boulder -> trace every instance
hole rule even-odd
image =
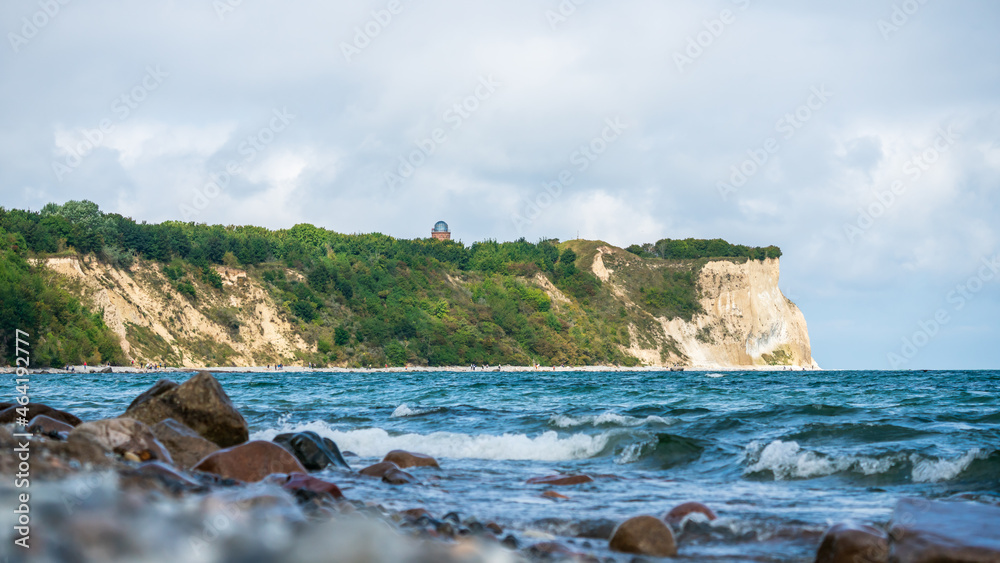
[[[222,477],[247,482],[257,482],[274,473],[307,473],[306,469],[285,449],[271,442],[263,441],[252,441],[237,446],[220,450],[208,455],[194,466],[193,470],[215,474]]]
[[[366,476],[380,478],[387,472],[393,470],[398,470],[400,469],[395,463],[383,461],[364,468],[359,471],[360,474]]]
[[[565,496],[554,491],[544,491],[540,496],[551,499],[556,500],[569,500],[569,497]]]
[[[4,407],[0,414],[0,424],[13,423],[23,416],[16,410],[27,407],[27,415],[22,418],[30,420],[40,415],[44,415],[48,417],[70,425],[75,427],[81,423],[81,420],[73,414],[53,408],[41,403],[29,403],[23,407],[19,405],[10,403],[0,403],[0,407]]]
[[[61,432],[71,432],[74,427],[67,423],[57,420],[46,415],[38,415],[31,419],[27,426],[28,432],[39,434],[55,434]]]
[[[550,541],[533,544],[526,550],[533,558],[541,560],[550,560],[554,559],[559,560],[569,559],[579,555],[558,542]]]
[[[151,429],[157,438],[169,451],[176,465],[184,469],[190,469],[206,456],[219,450],[219,446],[212,442],[203,438],[194,431],[186,426],[171,418],[169,418],[155,424]]]
[[[889,552],[888,537],[886,533],[880,529],[865,525],[856,525],[845,523],[839,523],[829,528],[822,537],[815,561],[817,563],[887,563]]]
[[[272,441],[285,448],[297,458],[307,470],[314,471],[322,470],[331,465],[347,469],[351,469],[341,454],[336,444],[328,438],[324,438],[312,431],[303,431],[305,432],[279,434]]]
[[[936,562],[991,563],[1000,562],[1000,507],[970,502],[931,501],[920,499],[903,499],[898,502],[891,521],[889,530],[890,542],[889,562],[926,563]]]
[[[593,480],[589,475],[552,475],[543,477],[529,478],[527,484],[539,484],[551,486],[564,486],[580,484],[592,482]]]
[[[717,519],[717,515],[707,506],[699,502],[685,502],[671,509],[668,513],[664,515],[664,519],[667,523],[675,526],[681,522],[688,515],[694,513],[698,513],[702,514],[710,521]]]
[[[158,440],[150,428],[142,422],[128,418],[115,418],[82,423],[69,433],[68,442],[91,442],[97,444],[106,452],[112,452],[127,458],[134,457],[142,461],[157,460],[173,464],[172,459],[167,449]]]
[[[304,491],[310,494],[319,495],[329,495],[336,500],[345,498],[337,485],[305,474],[292,474],[290,475],[276,475],[272,476],[275,480],[282,488],[295,494]]]
[[[178,471],[171,466],[159,461],[151,461],[143,464],[134,471],[139,474],[156,478],[171,486],[184,489],[200,489],[204,488],[201,484],[190,477]]]
[[[418,483],[418,480],[412,475],[400,469],[391,469],[391,468],[382,475],[382,481],[392,485],[413,484]]]
[[[123,416],[136,419],[151,425],[169,418],[174,419],[221,447],[229,447],[247,442],[249,435],[247,423],[226,394],[222,387],[212,375],[206,372],[200,372],[180,385],[168,380],[161,380],[133,401]]]
[[[438,468],[440,464],[432,457],[417,453],[413,453],[401,450],[392,450],[384,457],[383,462],[390,462],[394,463],[401,469],[413,467],[433,467]]]
[[[670,557],[677,554],[676,544],[672,532],[665,522],[653,516],[638,516],[625,521],[616,528],[609,543],[610,550],[619,552],[660,557]]]

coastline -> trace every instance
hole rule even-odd
[[[367,368],[284,366],[280,369],[258,366],[213,366],[191,367],[168,367],[147,369],[124,366],[70,366],[70,370],[58,368],[34,368],[27,370],[33,374],[68,374],[72,373],[85,374],[116,373],[162,373],[166,374],[206,372],[213,373],[415,373],[440,372],[456,373],[491,372],[545,372],[560,373],[583,372],[639,372],[658,373],[674,371],[695,372],[783,371],[814,372],[825,371],[821,368],[813,368],[801,366],[691,366],[674,368],[658,366],[636,366],[632,367],[595,365],[585,366],[557,366],[553,367],[511,366],[504,365],[497,369],[496,365],[486,369],[479,367],[473,370],[468,366],[453,366],[431,367],[421,366],[401,367]],[[13,367],[0,367],[0,373],[11,374],[17,370]]]

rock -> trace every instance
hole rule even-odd
[[[158,478],[166,484],[172,487],[191,489],[204,489],[203,485],[167,464],[159,461],[151,461],[145,463],[138,467],[135,471],[140,474]]]
[[[291,474],[275,480],[282,488],[293,493],[297,493],[304,491],[311,493],[323,495],[330,495],[334,500],[339,500],[345,498],[337,485],[305,474]]]
[[[413,484],[418,483],[418,480],[412,475],[400,469],[391,469],[391,468],[382,475],[382,481],[392,485]]]
[[[167,380],[161,380],[135,400],[123,415],[150,424],[155,424],[168,418],[172,418],[223,448],[247,442],[249,435],[247,424],[215,378],[207,372],[201,372],[179,385]]]
[[[141,404],[146,402],[152,398],[179,387],[177,383],[171,380],[163,378],[159,380],[151,387],[136,397],[125,410],[127,411]]]
[[[670,528],[661,520],[652,516],[638,516],[625,521],[618,526],[612,535],[609,545],[611,550],[620,552],[661,557],[670,557],[677,554],[676,544]]]
[[[177,466],[186,469],[190,469],[206,456],[219,450],[219,446],[212,442],[203,438],[194,431],[173,419],[169,418],[155,424],[151,429],[157,438],[168,450]]]
[[[431,514],[424,508],[414,508],[412,509],[404,510],[397,513],[400,519],[407,521],[415,521],[422,517],[432,518]]]
[[[347,469],[351,469],[341,454],[336,444],[330,439],[321,437],[313,431],[304,431],[306,432],[278,434],[272,441],[287,449],[298,459],[307,470],[314,471],[322,470],[331,465]]]
[[[395,463],[383,461],[367,467],[359,471],[360,474],[365,476],[381,478],[385,473],[391,470],[398,470],[400,469]]]
[[[681,522],[688,515],[694,513],[699,513],[705,515],[709,521],[717,520],[717,515],[710,508],[703,504],[698,502],[687,502],[679,505],[670,510],[663,518],[667,523],[675,526]]]
[[[94,421],[80,424],[69,433],[68,442],[93,442],[106,451],[123,456],[131,454],[141,461],[157,460],[173,464],[172,459],[167,449],[157,439],[150,428],[142,422],[128,418],[117,418]]]
[[[222,477],[247,482],[257,482],[274,473],[306,473],[305,468],[285,449],[271,442],[263,441],[254,441],[214,452],[197,463],[192,469],[218,475]]]
[[[394,463],[401,469],[413,467],[432,467],[439,468],[438,462],[432,457],[417,453],[413,453],[401,450],[392,450],[384,457],[383,462],[390,462]]]
[[[539,496],[556,500],[569,500],[569,497],[563,495],[553,491],[545,491]]]
[[[16,410],[27,407],[27,415],[22,418],[30,420],[40,415],[44,415],[48,417],[75,427],[82,422],[79,418],[67,412],[55,409],[44,404],[38,403],[29,403],[23,407],[16,404],[2,403],[0,406],[7,405],[0,413],[0,424],[13,423],[23,416]]]
[[[55,434],[61,432],[71,432],[74,427],[67,423],[57,420],[46,415],[38,415],[31,419],[27,426],[28,432],[39,434]]]
[[[540,484],[552,486],[564,486],[588,483],[594,481],[589,475],[552,475],[550,476],[531,478],[526,482],[529,484]]]
[[[887,563],[889,553],[888,536],[884,531],[870,526],[861,526],[844,523],[839,523],[829,528],[823,536],[817,552],[815,563]]]
[[[562,559],[571,557],[577,554],[558,542],[541,542],[532,545],[526,550],[533,558],[542,559]]]
[[[889,562],[926,563],[936,562],[991,563],[1000,562],[1000,507],[969,502],[930,501],[921,499],[903,499],[898,502],[891,521],[889,530],[890,542]]]

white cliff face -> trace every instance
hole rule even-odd
[[[648,365],[680,365],[705,369],[750,366],[789,366],[819,369],[811,355],[811,348],[805,319],[798,307],[784,296],[778,287],[779,259],[768,259],[763,261],[739,261],[721,260],[709,262],[701,269],[699,279],[700,300],[704,313],[694,316],[691,320],[656,318],[662,333],[654,335],[658,348],[633,337],[631,347],[623,349]],[[616,276],[627,274],[607,268],[604,257],[613,253],[615,262],[625,261],[632,268],[640,260],[619,249],[605,246],[598,248],[591,270],[606,283],[610,283],[610,291],[634,310],[640,309],[616,283]],[[664,346],[671,349],[666,355],[662,351]]]

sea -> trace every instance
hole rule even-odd
[[[280,371],[214,374],[250,425],[251,439],[269,440],[280,433],[310,430],[335,441],[355,470],[377,462],[390,450],[399,449],[435,456],[442,468],[411,470],[422,484],[398,487],[336,469],[319,475],[337,483],[348,498],[376,502],[391,509],[425,508],[438,518],[452,511],[518,531],[523,541],[546,537],[599,551],[607,543],[577,536],[600,535],[601,528],[640,514],[660,515],[683,502],[698,501],[711,507],[720,518],[711,522],[691,518],[678,534],[682,559],[728,561],[811,561],[823,530],[844,520],[885,526],[900,498],[959,498],[1000,504],[1000,371],[684,371],[520,371],[300,372],[290,368]],[[74,413],[85,420],[119,416],[134,398],[163,375],[152,373],[79,374],[34,376],[31,399]],[[530,486],[527,479],[561,473],[591,475],[594,482],[566,487]],[[554,490],[569,499],[542,498],[544,490]],[[179,382],[193,374],[171,374]]]

